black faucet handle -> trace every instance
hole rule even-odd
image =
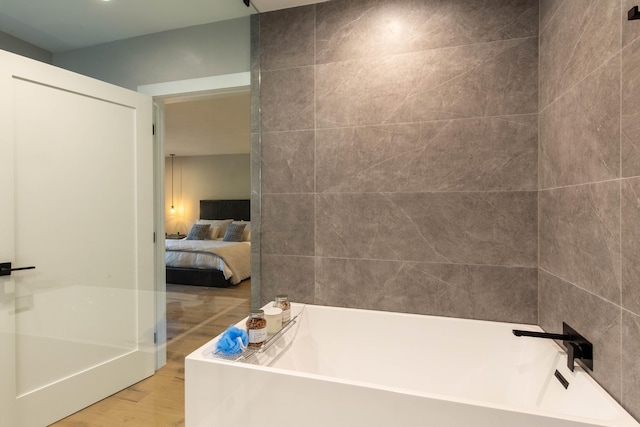
[[[563,322],[563,334],[571,336],[571,340],[563,340],[563,343],[566,348],[567,354],[567,366],[573,373],[574,369],[574,363],[575,359],[579,359],[589,369],[593,372],[593,345],[587,340],[568,325]]]
[[[581,351],[580,347],[577,343],[573,342],[568,342],[566,352],[567,350],[567,366],[573,373],[575,364],[575,357],[580,358]]]

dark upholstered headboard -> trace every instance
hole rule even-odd
[[[250,221],[250,200],[200,200],[200,219],[207,219],[211,220],[218,219],[229,219]]]

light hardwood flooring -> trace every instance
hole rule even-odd
[[[249,278],[236,286],[228,288],[209,288],[197,286],[167,285],[167,364],[150,377],[52,425],[56,427],[106,427],[121,426],[144,427],[163,427],[184,426],[184,358],[190,353],[225,330],[230,325],[246,317],[250,309],[250,292],[251,282]]]

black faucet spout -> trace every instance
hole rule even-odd
[[[571,341],[573,337],[567,334],[560,334],[537,332],[513,329],[513,335],[520,337],[521,336],[550,339],[567,341]]]
[[[542,332],[537,332],[513,329],[513,335],[520,337],[529,337],[562,340],[567,350],[567,365],[570,370],[574,372],[574,359],[580,359],[586,367],[593,371],[593,345],[581,335],[563,321],[563,334],[559,334]]]

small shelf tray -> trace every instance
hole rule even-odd
[[[226,355],[215,349],[215,345],[204,352],[204,356],[230,361],[239,362],[260,354],[265,352],[283,336],[293,325],[297,323],[302,312],[290,319],[290,321],[279,332],[268,338],[262,346],[256,348],[252,347],[248,347],[241,353],[234,355]]]

